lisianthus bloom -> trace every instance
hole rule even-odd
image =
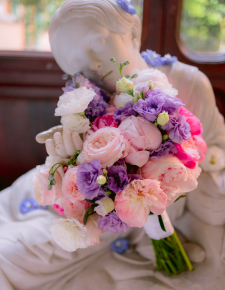
[[[193,135],[192,137],[194,141],[195,145],[198,150],[200,157],[198,161],[199,164],[202,163],[202,162],[205,158],[207,150],[207,145],[203,138],[202,139],[202,135]]]
[[[92,98],[96,95],[93,89],[88,89],[85,87],[81,87],[79,88],[74,90],[70,92],[64,93],[61,97],[60,95],[59,101],[57,105],[57,107],[55,111],[55,116],[64,116],[76,113],[80,113],[84,112],[87,108],[89,103],[94,99]]]
[[[120,166],[112,166],[108,168],[107,167],[108,187],[109,189],[116,193],[117,193],[125,188],[125,187],[128,183],[128,176],[126,171],[124,167]]]
[[[69,167],[63,179],[63,181],[62,188],[64,197],[68,198],[71,202],[74,202],[84,200],[84,195],[79,191],[77,181],[77,177],[78,167],[70,166]]]
[[[138,170],[142,177],[148,179],[152,179],[160,181],[160,185],[164,192],[168,198],[167,206],[171,204],[183,193],[189,192],[195,189],[198,185],[197,178],[201,173],[201,169],[196,165],[195,169],[190,169],[185,166],[177,157],[170,155],[166,156],[162,156],[161,158],[150,159],[143,167]]]
[[[72,132],[76,132],[79,134],[86,132],[90,127],[89,125],[90,123],[89,119],[83,116],[81,116],[78,114],[70,114],[72,115],[65,116],[61,118],[61,122],[63,126],[63,130],[67,130],[72,133]]]
[[[73,202],[69,199],[64,197],[62,204],[64,209],[64,213],[68,219],[73,218],[79,220],[82,224],[84,216],[87,210],[90,206],[91,205],[83,200],[80,200]]]
[[[93,99],[89,104],[86,110],[85,109],[85,114],[88,119],[92,122],[93,122],[95,118],[104,114],[105,113],[105,109],[108,107],[108,103],[104,100],[104,97],[100,94],[96,94]]]
[[[92,125],[92,128],[95,133],[98,129],[100,129],[106,127],[113,127],[117,128],[117,125],[112,115],[108,114],[105,114],[105,115],[97,117],[94,121]]]
[[[162,156],[168,155],[172,155],[178,152],[177,151],[177,150],[174,144],[171,140],[169,140],[161,144],[159,148],[154,150],[150,152],[150,158],[160,158]]]
[[[87,229],[84,225],[77,220],[75,219],[63,219],[61,218],[57,220],[53,220],[54,223],[50,228],[51,233],[54,241],[63,249],[67,251],[72,252],[79,248],[86,248],[92,244],[92,238]]]
[[[105,127],[98,130],[85,141],[83,145],[83,149],[77,160],[77,164],[81,164],[90,161],[94,159],[98,159],[101,163],[101,167],[103,168],[111,166],[118,160],[127,156],[128,152],[130,148],[129,142],[125,139],[118,128]]]
[[[120,94],[115,96],[114,101],[114,105],[118,108],[116,109],[121,108],[122,108],[128,103],[133,103],[133,97],[130,95],[126,93],[120,93]]]
[[[167,196],[160,187],[160,182],[155,180],[147,179],[142,180],[135,180],[130,183],[125,189],[117,194],[115,198],[115,208],[117,213],[121,220],[127,224],[132,227],[143,227],[146,222],[147,222],[147,218],[150,212],[158,215],[162,214],[166,207],[167,203]]]
[[[114,118],[117,123],[121,123],[124,119],[130,116],[137,116],[138,114],[133,108],[133,103],[128,103],[122,108],[117,109],[114,113]]]
[[[77,173],[77,182],[78,188],[83,195],[86,199],[92,199],[98,196],[100,188],[101,185],[98,183],[97,179],[99,175],[102,175],[101,165],[99,161],[99,160],[94,159],[89,162],[90,163],[85,163],[80,165]]]
[[[103,231],[107,231],[115,233],[124,232],[125,232],[131,228],[126,224],[126,223],[121,220],[115,211],[113,211],[104,216],[99,216],[97,221],[98,223],[98,228]]]
[[[148,161],[149,157],[149,152],[145,150],[153,150],[158,148],[162,142],[162,137],[161,133],[157,127],[142,117],[136,117],[132,116],[127,118],[120,124],[119,128],[121,132],[125,139],[129,141],[131,145],[131,150],[125,160],[129,163],[133,165],[142,166]]]
[[[52,186],[52,190],[48,190],[49,180],[48,181],[49,174],[49,170],[41,168],[40,166],[37,166],[37,172],[34,177],[33,181],[35,197],[36,201],[40,204],[44,206],[46,205],[50,205],[55,204],[56,201],[61,197],[62,193],[62,179],[59,173],[56,170],[54,177],[56,184]]]
[[[208,147],[205,158],[201,164],[202,169],[207,172],[212,172],[220,170],[225,168],[225,151],[220,148],[219,147],[214,145],[215,146],[212,146]]]
[[[190,129],[191,135],[197,135],[202,134],[203,130],[201,123],[197,117],[193,115],[190,111],[183,107],[180,107],[179,112],[184,118],[185,121],[190,125]]]

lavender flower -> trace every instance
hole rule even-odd
[[[77,174],[77,182],[78,190],[84,195],[86,199],[92,199],[98,196],[100,192],[100,185],[97,181],[97,177],[102,174],[100,161],[95,159],[87,163],[81,164],[78,169]]]
[[[98,223],[98,228],[103,231],[107,231],[115,233],[118,233],[123,231],[125,232],[130,228],[126,223],[122,222],[115,211],[113,211],[111,212],[105,216],[102,216],[98,217],[97,221]]]
[[[159,148],[150,152],[150,158],[160,158],[162,156],[168,155],[172,154],[177,153],[177,150],[174,144],[171,140],[169,140],[161,144]]]
[[[136,9],[130,1],[126,0],[117,0],[118,5],[126,12],[132,15],[135,15],[136,13]]]
[[[108,103],[102,98],[104,97],[99,94],[96,94],[93,99],[89,104],[86,110],[85,109],[85,114],[88,119],[92,122],[93,122],[96,117],[101,116],[105,113],[105,110],[108,105]]]
[[[62,88],[64,92],[69,92],[73,90],[82,86],[84,86],[88,88],[88,89],[92,88],[95,92],[97,95],[100,91],[100,88],[99,88],[92,83],[91,83],[89,79],[85,78],[84,77],[82,74],[80,74],[73,76],[72,79],[67,81],[65,86],[66,87]]]
[[[170,65],[172,63],[177,61],[177,57],[173,56],[173,57],[168,54],[167,53],[164,57],[160,57],[162,56],[151,50],[147,49],[147,50],[142,52],[141,54],[144,59],[146,62],[148,64],[153,67],[164,65]]]
[[[118,108],[120,109],[115,110],[114,115],[114,119],[117,123],[121,123],[125,118],[134,115],[132,116],[136,116],[138,115],[136,111],[133,108],[133,103],[128,103],[122,108]]]
[[[108,168],[107,167],[108,174],[107,172],[108,182],[108,188],[114,192],[117,193],[125,188],[128,183],[128,178],[127,173],[124,167],[120,166],[112,166]]]
[[[127,239],[121,238],[119,238],[117,239],[111,243],[111,251],[115,252],[119,254],[123,254],[124,252],[128,250],[129,246],[129,240]]]

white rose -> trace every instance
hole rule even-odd
[[[70,133],[75,132],[76,132],[79,134],[86,132],[90,127],[89,124],[90,124],[89,119],[79,115],[80,114],[71,114],[73,115],[64,116],[61,118],[61,122],[63,126],[63,129],[66,130],[70,131]]]
[[[115,96],[114,101],[114,103],[118,110],[118,108],[120,108],[124,107],[126,103],[133,102],[133,97],[130,95],[126,93],[122,93],[120,94]]]
[[[60,95],[59,101],[57,105],[58,106],[55,111],[55,116],[64,116],[76,113],[81,113],[85,111],[88,105],[93,99],[95,95],[95,93],[93,89],[88,89],[85,87],[81,87],[79,88],[74,90],[66,93],[61,96]]]
[[[124,77],[118,81],[117,82],[117,86],[119,91],[123,93],[132,93],[134,84],[133,83],[132,81]]]
[[[72,252],[79,248],[86,248],[91,245],[92,241],[92,237],[91,236],[88,232],[86,227],[77,220],[75,219],[63,219],[61,218],[57,220],[53,220],[54,224],[50,228],[51,233],[54,240],[61,248],[67,251]]]
[[[113,210],[114,210],[115,206],[113,201],[112,199],[108,197],[105,197],[95,202],[98,204],[99,204],[95,209],[96,213],[100,215],[100,216],[104,216],[106,215]]]
[[[220,148],[216,146],[212,146],[207,148],[206,156],[202,163],[200,165],[203,170],[207,172],[211,172],[220,170],[224,168],[225,168],[225,151]]]

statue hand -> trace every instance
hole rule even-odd
[[[57,126],[55,127],[49,129],[49,130],[42,132],[36,136],[36,141],[41,144],[45,143],[47,153],[51,156],[60,156],[64,158],[68,158],[74,156],[77,151],[77,150],[81,150],[83,145],[83,142],[77,132],[73,132],[71,133],[67,130],[63,130],[63,126]]]

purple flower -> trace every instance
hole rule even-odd
[[[72,79],[67,81],[65,87],[63,89],[64,92],[69,92],[73,90],[82,86],[89,88],[87,89],[92,88],[95,92],[97,95],[100,91],[100,88],[99,88],[92,83],[91,83],[89,79],[85,78],[84,77],[82,74],[80,74],[73,76]]]
[[[115,211],[113,211],[111,212],[105,216],[102,216],[98,217],[97,221],[98,223],[98,228],[103,231],[107,231],[115,233],[118,233],[123,231],[125,232],[130,228],[126,223],[122,222]]]
[[[96,94],[93,99],[89,104],[86,110],[85,109],[85,114],[88,119],[92,122],[93,122],[96,117],[101,116],[105,113],[105,110],[108,105],[108,103],[102,98],[104,97],[99,94]]]
[[[44,210],[48,209],[48,206],[42,206],[37,203],[35,199],[31,198],[25,198],[27,199],[23,199],[20,205],[20,209],[21,213],[25,214],[34,210],[40,209]]]
[[[112,166],[108,168],[107,167],[108,174],[107,172],[108,182],[108,188],[114,192],[117,193],[125,188],[128,183],[128,178],[127,173],[124,167],[120,166]]]
[[[121,166],[126,170],[127,170],[127,166],[125,160],[126,159],[120,159],[114,163],[114,166]]]
[[[190,127],[190,126],[186,121],[182,120],[181,122],[177,123],[174,127],[174,128],[169,131],[169,137],[173,142],[181,144],[181,142],[186,141],[184,140],[189,140],[191,136]]]
[[[111,243],[111,251],[115,252],[119,254],[123,254],[124,252],[128,250],[129,246],[129,240],[127,239],[121,238],[119,238],[117,239]]]
[[[169,65],[173,63],[174,62],[178,61],[177,57],[175,56],[171,56],[168,54],[163,57],[161,57],[161,61],[162,65]]]
[[[134,115],[132,116],[137,116],[137,112],[133,109],[133,103],[128,103],[122,108],[118,108],[120,109],[115,110],[114,115],[114,119],[117,123],[121,123],[123,120],[125,118]]]
[[[161,55],[151,50],[147,49],[147,50],[142,52],[141,54],[144,59],[146,63],[153,67],[164,65],[170,65],[172,63],[177,61],[177,57],[173,56],[171,56],[168,54],[163,57],[161,57]]]
[[[131,2],[129,2],[126,0],[117,0],[118,5],[126,12],[132,15],[135,15],[136,13],[136,9]]]
[[[93,198],[93,201],[96,202],[96,201],[101,199],[105,197],[109,197],[110,196],[106,194],[103,188],[100,188],[99,192],[97,197]]]
[[[96,197],[97,197],[100,192],[100,185],[97,181],[97,177],[102,174],[100,161],[95,159],[87,163],[81,164],[78,169],[77,174],[77,182],[78,190],[84,195],[86,199],[92,199]]]
[[[169,140],[161,144],[159,148],[150,152],[150,158],[160,158],[162,156],[169,155],[175,153],[177,153],[177,150],[174,144],[171,140]]]

